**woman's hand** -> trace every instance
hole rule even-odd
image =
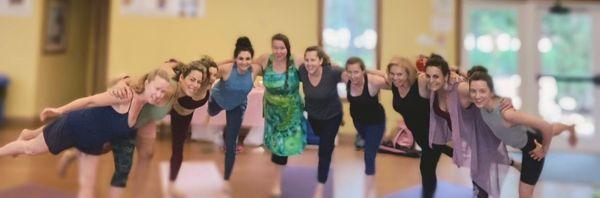
[[[57,117],[63,114],[63,113],[60,109],[56,108],[44,108],[42,112],[40,114],[40,119],[43,123],[44,122],[51,118]]]
[[[542,145],[536,140],[534,140],[535,148],[531,151],[529,153],[531,157],[535,160],[540,161],[545,157],[546,153],[546,151],[544,150]]]

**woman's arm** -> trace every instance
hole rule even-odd
[[[458,89],[460,101],[463,108],[467,108],[472,102],[469,91],[469,84],[466,82],[460,82],[458,85]],[[450,83],[449,86],[452,86]]]
[[[523,125],[537,129],[542,132],[543,138],[542,147],[542,151],[534,151],[530,153],[534,159],[540,160],[544,157],[548,150],[551,143],[552,137],[553,139],[552,125],[540,118],[521,112],[517,111],[513,109],[508,109],[501,112],[504,120],[511,124],[519,124]]]
[[[262,69],[266,68],[267,65],[266,65],[268,61],[270,54],[262,54],[262,55],[257,57],[257,58],[253,60],[253,64],[258,64]]]
[[[304,57],[300,56],[293,56],[294,58],[294,63],[297,69],[298,68],[299,68],[300,65],[304,64]]]
[[[371,75],[367,74],[368,79],[369,83],[369,87],[373,89],[371,90],[369,90],[371,95],[372,96],[379,92],[379,90],[383,88],[388,86],[384,78],[380,76],[375,75]]]
[[[424,98],[429,98],[430,92],[429,88],[428,90],[428,84],[427,86],[428,81],[425,73],[420,72],[418,73],[417,74],[417,81],[414,83],[418,83],[419,93],[420,96]]]
[[[40,118],[43,122],[48,118],[64,114],[69,112],[86,108],[96,107],[103,106],[110,106],[122,103],[128,101],[132,96],[123,100],[116,97],[112,95],[108,92],[103,92],[95,95],[77,99],[67,104],[57,108],[45,108],[40,114]]]
[[[384,81],[386,84],[385,86],[381,87],[381,89],[385,89],[390,90],[392,86],[391,85],[392,82],[390,80],[386,72],[379,70],[375,69],[371,70],[370,69],[365,71],[369,74],[373,75],[378,76],[384,79]]]

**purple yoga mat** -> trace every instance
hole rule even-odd
[[[283,171],[282,176],[282,197],[289,198],[301,198],[312,197],[313,193],[317,184],[317,166],[286,166]],[[324,193],[324,198],[333,198],[334,193],[333,190],[333,170],[330,170],[328,180],[325,184]]]
[[[449,183],[441,181],[438,181],[437,188],[434,197],[439,198],[469,198],[473,196],[472,188]],[[422,186],[416,186],[407,189],[401,190],[385,196],[387,198],[416,198],[421,197]]]

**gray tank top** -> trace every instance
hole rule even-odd
[[[492,131],[496,137],[506,144],[515,148],[522,149],[527,143],[527,131],[529,131],[529,128],[522,125],[515,125],[511,127],[505,126],[503,120],[502,116],[500,112],[500,105],[497,105],[491,112],[485,109],[481,109],[481,114],[484,121]]]

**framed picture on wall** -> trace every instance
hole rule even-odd
[[[18,16],[23,17],[30,16],[31,14],[32,1],[30,0],[0,0],[0,16]]]
[[[47,7],[45,12],[45,16],[44,47],[44,52],[49,53],[62,53],[66,52],[67,48],[68,9],[68,0],[51,0],[47,2]]]

